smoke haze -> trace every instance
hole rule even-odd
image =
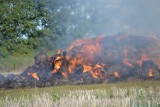
[[[52,49],[58,48],[65,49],[68,44],[72,43],[75,39],[85,37],[94,37],[100,34],[110,35],[114,35],[123,32],[134,35],[138,35],[147,36],[151,35],[153,33],[160,34],[159,27],[160,29],[160,20],[159,22],[160,16],[160,1],[158,0],[104,0],[64,0],[58,0],[57,2],[59,3],[57,7],[53,7],[57,4],[55,3],[50,3],[50,7],[52,11],[54,14],[54,20],[52,21],[54,25],[58,25],[57,30],[60,32],[65,32],[63,35],[54,42],[52,41],[54,40],[47,40],[48,42],[48,46],[55,47]],[[59,37],[59,35],[54,35],[53,33],[53,37],[55,36]]]
[[[160,34],[159,33],[160,23],[159,18],[160,20],[160,9],[159,4],[160,6],[160,1],[158,0],[87,0],[89,1],[84,0],[80,0],[79,2],[80,4],[75,7],[81,11],[81,16],[79,16],[79,20],[77,21],[81,21],[85,16],[86,20],[84,23],[84,28],[86,29],[86,33],[99,33],[116,34],[120,32],[126,32],[130,34],[143,35],[148,35],[153,32]],[[87,23],[91,24],[89,25],[85,28],[85,27],[86,22]],[[73,11],[72,14],[74,13]],[[76,16],[76,11],[75,14]]]

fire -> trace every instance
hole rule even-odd
[[[57,73],[60,68],[62,64],[62,61],[60,60],[54,62],[55,65],[53,66],[55,66],[53,70],[52,69],[52,73]]]
[[[64,58],[68,61],[70,60],[70,55],[68,55]]]
[[[114,76],[120,78],[120,76],[118,72],[116,71],[114,71]]]
[[[104,77],[102,74],[101,70],[99,69],[92,72],[93,79],[94,78],[99,78],[103,79]]]
[[[14,82],[16,81],[19,85],[19,81],[21,85],[22,83],[22,87],[30,85],[33,86],[34,82],[36,87],[38,82],[38,86],[49,86],[53,85],[72,84],[79,84],[102,83],[120,81],[124,81],[138,79],[160,79],[160,50],[159,52],[160,45],[160,41],[159,43],[160,38],[157,40],[152,40],[157,38],[156,37],[150,38],[151,37],[127,36],[129,37],[123,36],[118,35],[116,36],[110,36],[93,38],[85,39],[78,40],[72,43],[68,49],[69,50],[58,50],[52,56],[48,57],[48,55],[43,52],[34,57],[34,62],[35,62],[33,66],[29,66],[22,74],[18,75],[10,75],[6,77],[0,74],[0,88],[4,88],[2,86],[11,88],[11,87],[19,87]],[[5,83],[10,80],[14,80],[8,87]],[[24,86],[23,83],[27,83]]]
[[[62,54],[62,51],[60,50],[58,50],[54,61],[54,70],[53,68],[52,73],[57,73],[60,68],[61,68],[62,62],[62,61],[64,57]]]
[[[70,64],[68,68],[69,73],[72,74],[75,67],[77,63],[77,59],[75,58],[69,61]]]
[[[83,67],[83,73],[87,73],[86,72],[91,74],[93,78],[99,78],[103,79],[105,76],[105,64],[104,64],[98,61],[103,61],[103,56],[102,56],[104,51],[102,46],[101,41],[104,38],[101,36],[98,37],[90,39],[81,39],[77,40],[71,44],[69,48],[67,48],[66,53],[64,56],[64,51],[58,50],[54,58],[54,63],[53,61],[54,67],[51,73],[55,73],[60,72],[64,78],[68,78],[68,75],[72,75],[77,69],[75,68],[79,67]],[[141,55],[140,59],[138,54],[137,59],[134,54],[132,56],[132,53],[138,51],[134,47],[130,46],[125,46],[125,47],[121,49],[124,49],[123,54],[124,55],[120,54],[120,56],[124,58],[124,59],[120,61],[125,65],[131,68],[134,68],[134,64],[138,64],[140,68],[141,66],[142,68],[143,61],[145,61],[149,60],[149,58],[147,54],[143,52]],[[118,71],[114,71],[114,73],[113,73],[115,77],[120,78],[119,72]],[[148,71],[148,76],[152,76],[152,71]],[[64,65],[64,69],[63,67]]]
[[[106,65],[102,63],[100,64],[96,64],[94,68],[93,69],[93,74],[94,76],[92,77],[99,78],[104,78],[104,76],[102,74],[103,67]]]
[[[58,50],[55,58],[54,65],[54,70],[53,68],[52,73],[57,73],[63,64],[63,60],[67,61],[68,65],[67,64],[68,72],[61,72],[62,76],[65,78],[67,78],[68,74],[72,74],[77,65],[82,65],[83,67],[83,73],[87,72],[91,73],[93,78],[103,78],[102,71],[103,73],[103,66],[104,68],[105,64],[99,64],[89,65],[94,62],[96,56],[100,55],[101,54],[101,50],[100,41],[104,38],[101,36],[99,36],[95,39],[85,39],[77,40],[66,50],[68,51],[72,50],[75,47],[80,46],[82,47],[79,53],[76,53],[76,55],[71,57],[71,55],[69,55],[63,56],[62,51],[60,50]]]
[[[33,77],[35,80],[39,80],[39,78],[37,74],[38,73],[28,73],[28,75]]]
[[[92,71],[92,67],[88,65],[83,65],[83,72],[87,72]]]
[[[129,61],[128,58],[128,50],[129,49],[125,48],[124,53],[124,57],[125,57],[123,61],[123,64],[130,67],[134,67],[133,66]]]
[[[129,61],[129,60],[125,58],[123,61],[123,64],[129,66],[129,67],[133,67],[133,66]]]
[[[97,36],[95,40],[91,39],[78,39],[73,42],[70,46],[71,47],[67,48],[67,51],[69,51],[73,49],[75,47],[76,47],[86,44],[92,44],[93,43],[97,45],[99,44],[99,42],[105,37],[102,35],[98,36]]]
[[[62,76],[66,79],[68,77],[68,73],[66,72],[61,72]]]
[[[94,79],[95,78],[103,78],[103,76],[101,70],[102,66],[98,64],[96,64],[91,73]]]
[[[151,68],[148,70],[148,77],[152,77],[153,75],[153,70],[155,69]]]
[[[63,56],[60,56],[56,57],[55,61],[57,61],[63,59]]]
[[[142,65],[143,61],[140,59],[139,59],[135,62],[140,66],[138,67],[142,67]]]
[[[91,72],[93,78],[98,78],[98,77],[100,73],[101,72],[97,71],[95,72]]]
[[[142,54],[141,59],[142,61],[146,61],[150,59],[149,58],[147,54],[143,53]]]
[[[90,72],[91,73],[93,78],[104,78],[102,74],[102,68],[106,65],[104,64],[103,64],[99,65],[101,64],[97,64],[93,67],[89,65],[83,65],[83,73],[86,72]]]
[[[94,68],[94,69],[101,68],[104,66],[105,66],[105,64],[101,64],[100,66],[100,64],[96,64]]]
[[[149,58],[147,54],[143,53],[142,52],[141,58],[136,61],[136,65],[137,63],[141,68],[142,66],[143,61],[145,61],[149,60]]]

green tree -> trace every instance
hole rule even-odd
[[[41,28],[45,27],[45,22],[43,22],[43,18],[44,19],[46,14],[44,8],[45,10],[44,6],[40,0],[39,2],[36,0],[1,0],[0,3],[0,56],[3,57],[7,56],[7,55],[19,53],[22,54],[27,53],[31,50],[36,48],[43,40],[44,36],[46,36],[47,35],[42,35],[42,30],[38,29],[38,25],[40,29]]]

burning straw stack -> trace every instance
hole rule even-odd
[[[160,79],[160,50],[159,52],[160,46],[160,40],[157,35],[153,35],[148,37],[140,36],[135,36],[124,34],[119,34],[114,36],[98,36],[95,38],[81,39],[77,40],[70,45],[65,51],[58,50],[56,54],[50,57],[49,57],[43,52],[39,53],[34,59],[36,63],[32,66],[28,67],[22,74],[16,75],[9,75],[6,77],[0,75],[0,88],[13,88],[34,87],[36,82],[36,87],[40,87],[57,85],[68,84],[86,84],[107,82],[124,81],[131,79],[133,80],[138,79],[148,80],[151,79]]]

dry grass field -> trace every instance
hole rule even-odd
[[[129,81],[131,82],[118,83],[104,84],[82,85],[71,85],[73,86],[68,85],[51,87],[39,88],[34,88],[26,89],[28,88],[23,89],[3,90],[0,91],[0,107],[160,107],[160,86],[159,81]]]

